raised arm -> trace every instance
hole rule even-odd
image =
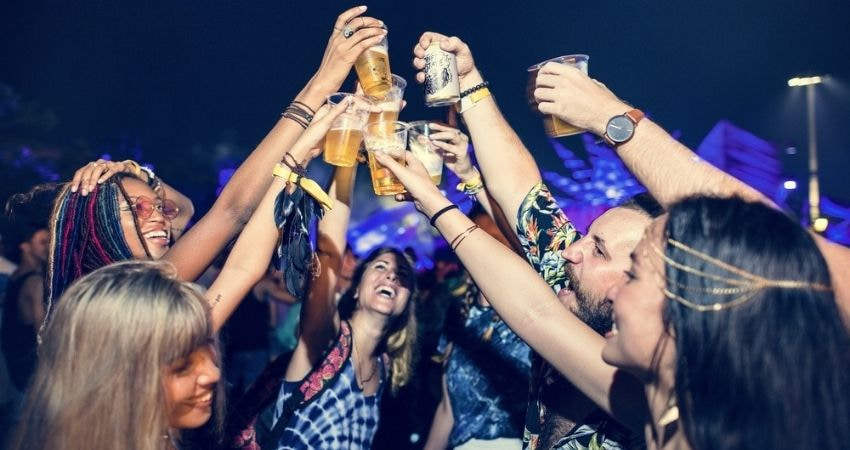
[[[277,196],[286,186],[286,181],[278,176],[274,178],[257,208],[237,240],[222,270],[207,292],[207,297],[211,304],[214,328],[219,329],[233,312],[244,297],[265,274],[269,266],[279,235],[274,219],[274,209]],[[316,153],[315,148],[327,132],[333,119],[344,111],[345,105],[339,106],[329,111],[325,108],[319,111],[313,122],[288,153],[298,161],[308,162]],[[271,166],[265,170],[271,172]]]
[[[506,216],[498,204],[492,197],[487,186],[483,183],[483,179],[479,171],[473,164],[470,156],[471,146],[467,135],[455,128],[434,123],[431,128],[438,131],[430,136],[434,145],[441,151],[446,167],[455,174],[464,185],[473,187],[482,186],[474,192],[475,201],[480,204],[498,227],[506,240],[515,251],[522,254],[522,247]]]
[[[683,198],[693,195],[739,196],[747,200],[764,202],[773,205],[772,201],[741,181],[703,161],[692,151],[674,139],[664,130],[649,119],[644,119],[637,124],[632,139],[617,147],[616,151],[625,164],[657,200],[665,207]],[[633,109],[604,86],[574,68],[558,64],[546,64],[540,71],[535,92],[541,113],[554,114],[568,122],[602,136],[610,118]],[[819,236],[814,236],[828,263],[836,296],[850,324],[850,249],[831,243]]]
[[[491,95],[480,100],[472,107],[462,113],[462,117],[469,131],[473,143],[478,151],[476,155],[485,181],[490,180],[488,191],[501,209],[506,212],[506,217],[512,229],[516,227],[516,213],[525,196],[541,179],[539,170],[533,158],[518,136],[505,119]],[[462,91],[471,88],[485,80],[475,65],[469,47],[457,37],[447,37],[439,33],[425,32],[414,49],[415,57],[413,63],[418,70],[424,69],[424,61],[425,49],[434,41],[439,41],[441,49],[454,53],[457,59],[460,87]],[[418,72],[416,78],[420,83],[424,81],[424,72]]]
[[[666,207],[682,198],[696,194],[712,194],[722,196],[738,195],[752,201],[769,201],[757,191],[711,165],[702,161],[689,149],[677,141],[646,117],[637,124],[633,139],[615,148],[617,153],[644,186],[649,190],[659,203]],[[577,126],[602,136],[610,118],[626,113],[634,108],[619,99],[607,88],[573,67],[550,62],[541,68],[537,80],[537,87],[534,92],[540,112],[555,115]]]
[[[646,417],[642,388],[636,380],[602,361],[601,354],[605,340],[565,308],[547,283],[524,261],[488,234],[480,231],[473,231],[455,243],[456,253],[490,303],[511,329],[600,407],[634,430],[640,430]],[[381,155],[380,162],[392,170],[415,199],[418,208],[429,217],[450,203],[434,186],[421,164],[409,155],[406,168]],[[459,211],[453,210],[440,216],[435,224],[442,235],[450,242],[467,233],[473,223]]]
[[[290,119],[281,118],[258,146],[240,166],[208,213],[195,224],[163,257],[175,264],[180,279],[192,280],[199,276],[223,247],[239,232],[248,220],[272,182],[270,170],[293,144],[303,131],[301,125]],[[326,96],[339,89],[360,52],[378,42],[386,33],[380,20],[364,17],[360,29],[347,39],[339,32],[347,22],[365,12],[365,7],[357,7],[346,11],[338,17],[319,69],[295,99],[315,111],[324,103]]]
[[[328,193],[335,203],[333,209],[325,214],[318,226],[318,255],[321,268],[319,276],[312,281],[308,301],[302,305],[299,344],[303,344],[311,362],[322,355],[330,341],[335,337],[338,330],[339,322],[336,305],[336,285],[346,245],[346,232],[348,227],[351,209],[351,201],[357,166],[348,168],[337,167]]]

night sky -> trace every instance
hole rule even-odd
[[[459,36],[469,44],[504,113],[543,165],[558,170],[557,159],[544,137],[539,119],[528,110],[524,96],[527,66],[559,54],[589,53],[591,74],[623,98],[646,111],[669,130],[680,130],[683,142],[695,148],[717,121],[724,118],[784,148],[797,145],[797,156],[782,156],[787,171],[801,179],[805,173],[805,107],[802,89],[787,88],[786,79],[799,74],[831,74],[831,83],[818,87],[818,126],[823,194],[850,205],[850,186],[845,179],[850,157],[850,1],[721,1],[627,1],[370,2],[368,14],[384,20],[388,26],[392,69],[410,81],[403,120],[441,117],[442,112],[423,107],[421,89],[414,83],[411,50],[422,31],[431,30]],[[83,138],[96,143],[128,137],[141,144],[146,160],[162,166],[194,145],[212,145],[225,134],[247,150],[258,142],[317,67],[336,15],[356,3],[317,1],[83,1],[3,0],[0,11],[0,81],[11,86],[25,99],[35,100],[55,111],[60,122],[40,139],[61,144]],[[563,143],[578,150],[582,146],[577,138],[566,138]]]

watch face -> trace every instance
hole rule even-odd
[[[615,116],[608,123],[606,130],[608,136],[614,143],[621,143],[627,141],[633,135],[635,127],[633,122],[628,118],[624,116]]]

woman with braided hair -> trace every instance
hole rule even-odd
[[[48,317],[50,303],[56,300],[72,282],[88,272],[117,261],[129,259],[162,259],[173,264],[180,280],[195,280],[226,244],[241,231],[273,180],[269,172],[299,137],[327,96],[338,90],[360,52],[379,41],[386,34],[379,20],[362,16],[367,7],[355,7],[344,12],[338,17],[319,68],[267,136],[242,164],[225,187],[209,212],[200,219],[172,246],[171,241],[188,219],[189,207],[176,192],[163,183],[157,190],[155,177],[131,162],[120,163],[96,162],[81,169],[59,194],[50,220],[51,246],[47,277]],[[217,302],[228,307],[214,307],[212,315],[215,328],[219,328],[241,297],[223,295]],[[357,17],[358,30],[349,36],[343,36],[338,30]]]
[[[273,171],[272,181],[240,235],[217,279],[203,295],[180,280],[174,263],[128,261],[93,270],[67,289],[58,303],[55,319],[47,322],[44,335],[44,350],[15,448],[50,448],[89,449],[121,448],[146,449],[179,449],[179,430],[201,427],[211,416],[214,394],[219,377],[215,331],[266,271],[282,228],[302,228],[305,217],[285,213],[279,224],[281,204],[298,197],[294,209],[300,212],[305,204],[327,209],[336,206],[324,228],[345,229],[349,212],[344,204],[332,201],[315,183],[304,178],[303,167],[318,154],[317,147],[335,119],[350,105],[342,103],[333,108],[322,106]],[[118,248],[132,259],[140,249],[154,257],[157,250],[165,250],[161,260],[168,260],[168,245],[159,245],[151,229],[166,233],[173,210],[158,196],[147,211],[139,206],[140,195],[154,193],[140,181],[120,176],[95,187],[88,196],[75,195],[68,186],[56,203],[54,228],[59,244],[70,249],[67,267],[61,265],[64,274],[88,268],[92,261],[107,261]],[[380,350],[410,356],[415,332],[412,308],[400,302],[399,319],[393,322],[393,340]],[[141,288],[139,271],[154,273],[158,285],[167,285],[165,290],[192,291],[179,302],[162,292]],[[340,265],[334,256],[322,256],[324,277],[316,286],[327,286],[322,280],[332,280]],[[109,385],[116,395],[102,395],[92,388],[103,383],[105,374],[109,380],[119,379],[122,383]],[[132,248],[123,240],[129,227],[138,228],[138,247]],[[392,373],[393,384],[405,382],[410,373],[409,368]],[[82,358],[85,364],[74,362],[83,354],[78,345],[87,345],[86,351],[96,353]],[[370,379],[383,380],[385,375],[375,365]],[[112,214],[129,213],[123,222],[111,220]],[[192,317],[179,314],[177,303],[183,303]],[[367,336],[358,348],[372,353]],[[335,195],[335,185],[330,189],[334,197],[350,196],[350,184],[346,194]],[[120,292],[109,292],[108,286],[120,284]],[[64,230],[71,230],[80,234],[69,239]],[[372,365],[373,359],[366,355],[362,366]],[[122,412],[108,415],[112,405]],[[316,312],[319,308],[308,309],[317,317],[325,317]],[[325,292],[319,288],[313,292],[318,296]],[[56,210],[75,213],[56,215]],[[63,375],[53,367],[67,369]],[[97,241],[89,237],[98,233]]]

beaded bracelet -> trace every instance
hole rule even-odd
[[[483,82],[476,85],[468,89],[461,92],[459,96],[461,98],[463,98],[477,91],[485,88],[489,86],[489,82],[487,81],[483,81]]]

